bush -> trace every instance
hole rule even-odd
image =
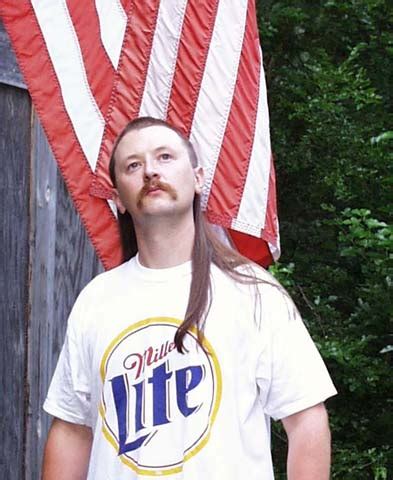
[[[392,449],[389,434],[393,425],[391,392],[393,385],[391,370],[393,339],[391,330],[393,265],[392,196],[393,101],[391,88],[393,71],[393,35],[389,26],[393,20],[392,10],[386,0],[330,1],[308,2],[297,1],[277,2],[257,2],[271,113],[272,146],[275,151],[283,254],[280,263],[271,268],[294,297],[314,339],[318,345],[339,391],[339,395],[328,402],[332,425],[334,454],[332,478],[351,480],[392,478]],[[274,430],[277,479],[285,478],[285,437],[278,426]]]

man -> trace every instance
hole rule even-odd
[[[293,480],[328,480],[330,460],[330,436],[324,400],[336,392],[323,363],[286,292],[262,269],[251,264],[216,238],[204,223],[199,205],[204,176],[191,144],[174,128],[164,122],[146,117],[131,122],[119,137],[113,151],[110,168],[126,263],[97,277],[81,293],[70,315],[66,339],[44,408],[55,417],[44,454],[43,480],[107,479],[116,480],[165,476],[171,479],[273,479],[270,449],[270,417],[282,420],[288,439],[288,479]]]

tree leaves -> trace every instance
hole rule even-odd
[[[272,270],[295,298],[314,339],[322,351],[339,391],[339,396],[330,402],[333,436],[335,448],[332,477],[342,480],[385,479],[392,477],[393,456],[388,425],[393,426],[391,393],[393,389],[392,363],[393,271],[392,191],[393,181],[392,127],[393,123],[393,10],[388,0],[322,0],[315,2],[290,0],[257,2],[261,39],[267,76],[273,150],[275,151],[283,257]],[[284,459],[286,446],[277,437],[275,444],[276,458]],[[285,478],[285,467],[284,460],[276,467],[277,479]]]

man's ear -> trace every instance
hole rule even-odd
[[[195,191],[197,194],[201,194],[205,179],[204,171],[202,167],[200,166],[194,168],[195,182]]]
[[[126,209],[120,198],[118,191],[116,188],[113,188],[112,193],[112,199],[114,202],[118,210],[121,214],[124,214],[126,211]]]

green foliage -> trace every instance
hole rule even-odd
[[[393,151],[393,29],[393,8],[387,0],[330,0],[311,2],[290,0],[257,2],[270,106],[272,141],[276,162],[283,256],[272,270],[294,297],[314,339],[322,352],[340,394],[329,402],[334,452],[332,478],[347,480],[383,480],[393,477],[393,451],[391,446],[393,377],[391,373],[393,346],[392,324],[393,242],[392,217]],[[274,427],[277,479],[285,478],[285,437],[279,427]]]

